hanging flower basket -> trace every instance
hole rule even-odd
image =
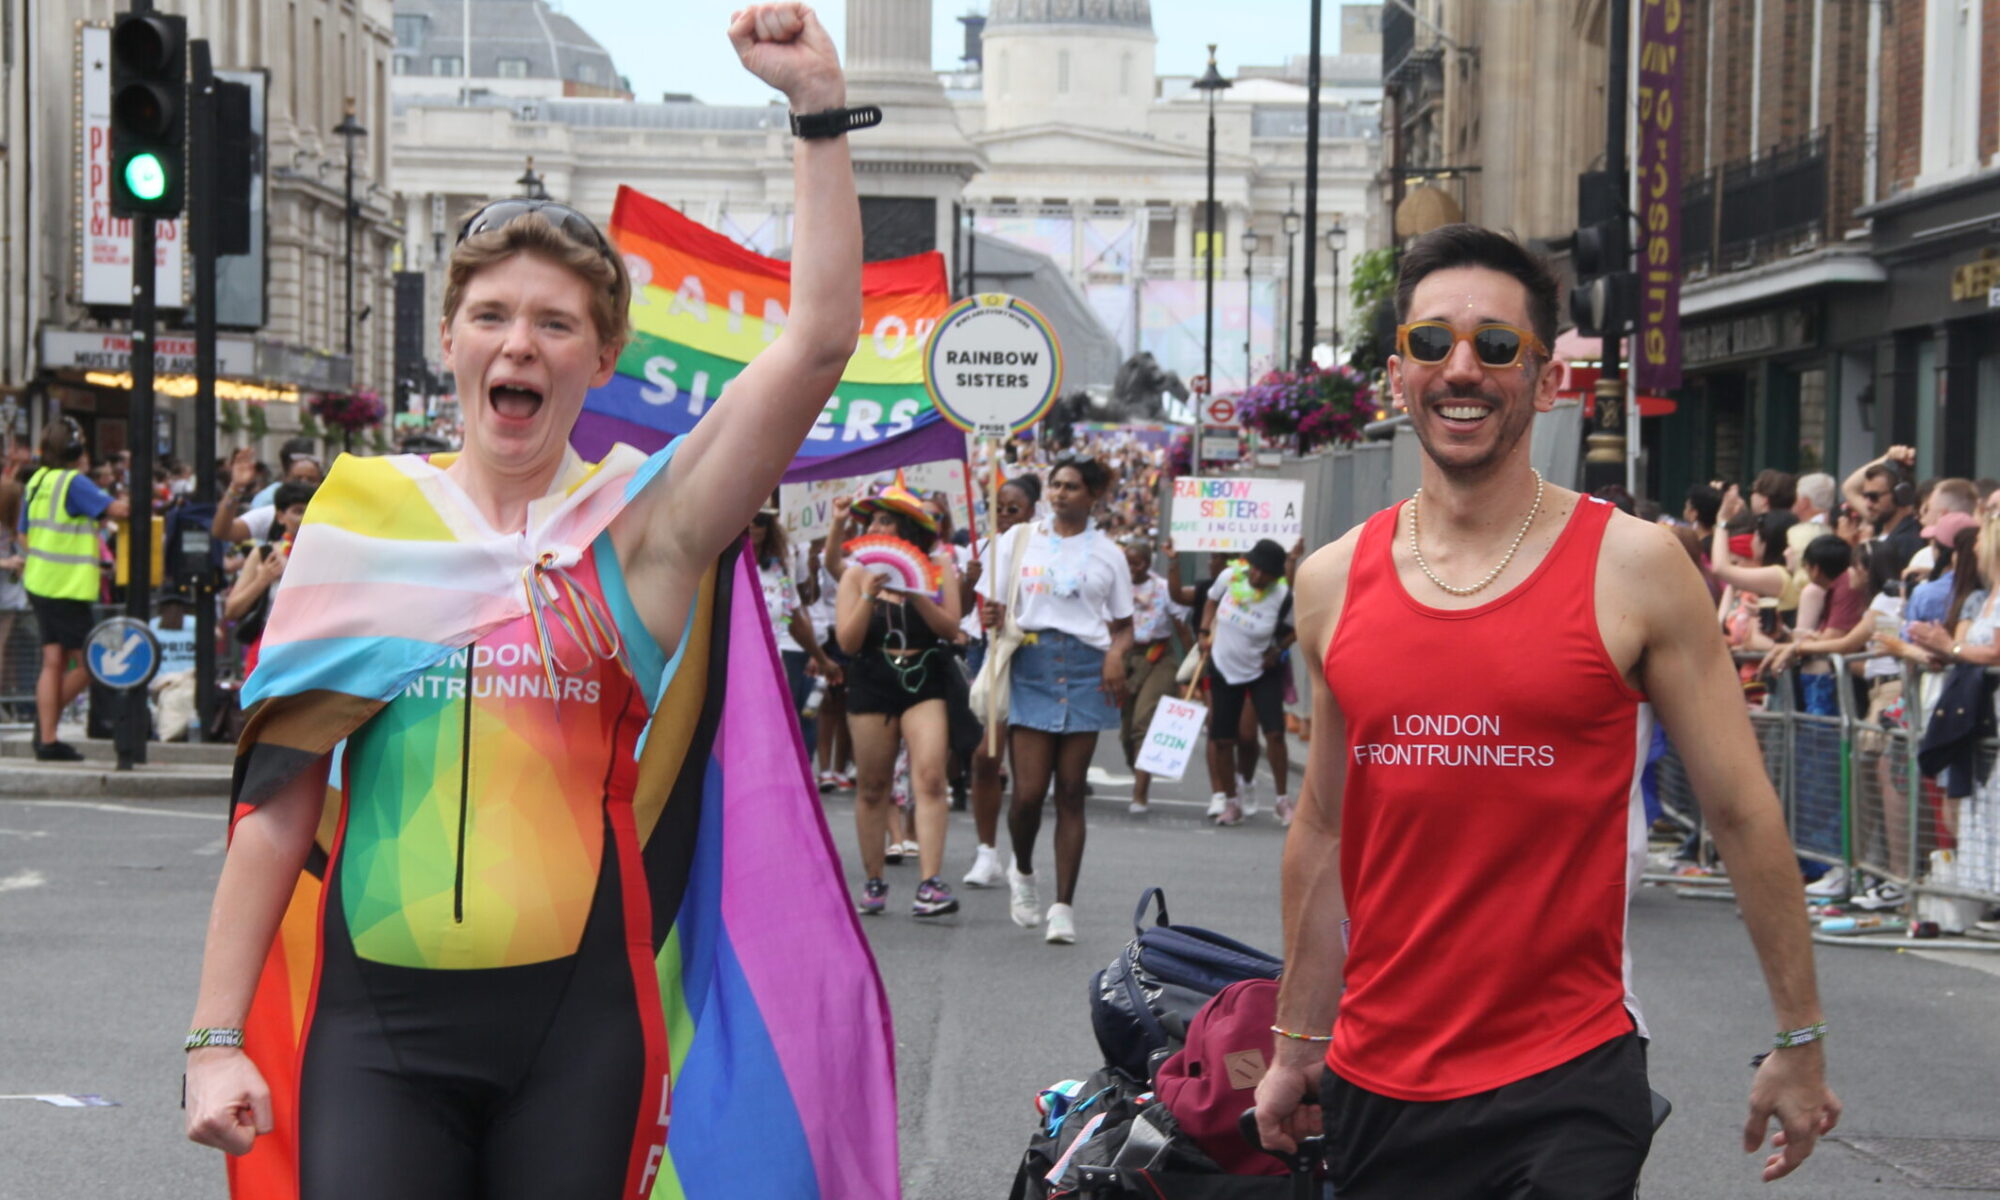
[[[377,393],[364,391],[352,393],[321,393],[308,402],[308,412],[329,430],[337,430],[347,437],[379,424],[386,416],[386,408]]]
[[[1301,372],[1272,371],[1243,393],[1238,406],[1241,422],[1272,442],[1295,441],[1299,452],[1306,453],[1318,446],[1351,444],[1360,440],[1365,425],[1375,417],[1374,390],[1364,373],[1344,364],[1327,369],[1316,368]]]

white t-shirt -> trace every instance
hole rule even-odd
[[[1052,518],[1011,530],[999,539],[994,571],[979,580],[978,594],[1005,605],[1012,585],[1014,547],[1023,545],[1018,569],[1022,572],[1016,619],[1023,630],[1064,632],[1102,652],[1111,646],[1108,621],[1133,617],[1133,605],[1129,566],[1122,551],[1092,524],[1075,537],[1061,538],[1054,534]]]
[[[1903,605],[1903,598],[1886,593],[1878,593],[1872,600],[1868,608],[1868,618],[1876,628],[1900,635]],[[1902,672],[1901,660],[1891,655],[1868,658],[1864,664],[1864,677],[1872,679],[1900,676]],[[1876,620],[1877,614],[1886,615],[1887,621]]]
[[[249,531],[250,541],[263,542],[269,534],[276,520],[276,511],[273,506],[267,504],[251,508],[239,517]]]
[[[1175,635],[1174,620],[1186,621],[1190,615],[1190,609],[1173,601],[1169,584],[1158,572],[1151,572],[1145,582],[1133,585],[1133,635],[1136,643],[1144,644],[1168,639]]]
[[[791,635],[790,622],[792,614],[800,605],[798,594],[790,575],[783,565],[775,563],[767,566],[760,564],[758,569],[764,603],[775,641],[781,651],[800,650]]]
[[[1280,580],[1259,596],[1254,594],[1248,605],[1238,600],[1231,584],[1249,568],[1237,563],[1216,580],[1208,595],[1217,602],[1211,649],[1212,662],[1225,681],[1235,687],[1251,683],[1265,672],[1264,656],[1273,643],[1281,626],[1288,625],[1291,617],[1291,594],[1288,584]]]

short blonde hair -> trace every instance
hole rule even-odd
[[[602,342],[620,351],[629,337],[630,277],[614,247],[608,254],[565,233],[539,212],[529,211],[496,228],[485,229],[466,238],[455,247],[449,259],[443,309],[445,321],[452,320],[473,277],[482,270],[519,254],[536,254],[568,269],[588,283],[591,292],[590,317]]]

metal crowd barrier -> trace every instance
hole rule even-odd
[[[1808,712],[1801,707],[1798,664],[1769,679],[1762,700],[1750,700],[1749,718],[1800,858],[1858,870],[1904,887],[1912,897],[1933,896],[2000,905],[2000,781],[1993,776],[2000,743],[1988,738],[1979,747],[1970,797],[1950,800],[1939,780],[1923,778],[1915,759],[1943,676],[1900,662],[1903,691],[1902,722],[1891,726],[1865,719],[1849,668],[1871,656],[1808,656],[1806,661],[1830,666],[1832,714]],[[1699,862],[1709,866],[1715,859],[1677,747],[1670,746],[1657,766],[1658,794],[1664,810],[1695,830]],[[1760,656],[1751,655],[1737,660],[1754,664]]]

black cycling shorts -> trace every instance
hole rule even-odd
[[[1284,672],[1290,667],[1282,661],[1253,680],[1243,685],[1230,685],[1218,671],[1211,670],[1209,676],[1211,708],[1210,736],[1212,740],[1232,741],[1237,738],[1246,697],[1256,711],[1259,728],[1267,734],[1275,736],[1284,732]]]
[[[631,965],[624,939],[617,852],[607,823],[600,878],[578,951],[570,957],[521,966],[437,971],[360,960],[344,922],[338,868],[329,869],[319,987],[304,1050],[299,1099],[301,1200],[543,1200],[616,1200],[625,1189],[645,1085],[646,1049]]]
[[[1630,1200],[1652,1140],[1653,1124],[1644,1042],[1636,1032],[1622,1035],[1556,1067],[1494,1090],[1447,1101],[1411,1102],[1378,1095],[1325,1071],[1321,1087],[1330,1179],[1343,1200]]]

